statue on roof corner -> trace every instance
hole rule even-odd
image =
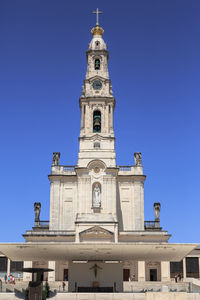
[[[35,220],[35,226],[38,226],[39,225],[40,217],[41,203],[39,202],[35,202],[34,205]]]
[[[160,221],[160,217],[159,219],[160,214],[160,210],[161,206],[159,202],[155,202],[154,205],[154,211],[155,217],[155,221],[158,221],[156,222]]]
[[[134,155],[135,165],[138,166],[142,166],[142,159],[141,152],[135,152]]]
[[[60,156],[60,152],[53,152],[53,166],[58,166],[59,164]]]

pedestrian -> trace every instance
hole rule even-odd
[[[7,283],[7,275],[6,273],[4,277],[5,283]]]
[[[134,281],[135,279],[135,274],[132,274],[131,279],[131,281]]]
[[[65,285],[66,285],[64,281],[63,282],[62,286],[63,284],[63,291],[65,291]]]
[[[178,275],[179,282],[180,280],[181,282],[182,277],[180,272]]]
[[[2,280],[0,278],[0,292],[2,292]]]

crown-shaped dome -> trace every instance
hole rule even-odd
[[[104,33],[103,27],[102,29],[99,25],[96,25],[96,26],[92,28],[91,32],[93,36],[102,36]]]

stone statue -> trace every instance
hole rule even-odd
[[[93,207],[98,208],[100,207],[100,189],[98,185],[99,184],[96,184],[93,192]]]
[[[160,221],[159,214],[160,216],[160,208],[161,206],[159,202],[155,203],[154,204],[154,209],[155,217],[155,221]]]
[[[35,202],[34,205],[35,219],[35,225],[39,225],[40,217],[41,203],[39,202]]]
[[[53,166],[58,166],[59,164],[60,156],[60,152],[53,152]]]
[[[135,152],[134,155],[135,165],[138,166],[142,166],[142,159],[141,152]]]

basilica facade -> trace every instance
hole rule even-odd
[[[76,166],[60,165],[60,152],[53,153],[51,172],[49,176],[50,186],[50,217],[48,222],[40,220],[41,204],[36,202],[34,206],[35,216],[35,223],[32,230],[28,230],[23,235],[26,242],[22,245],[15,244],[11,245],[1,244],[0,251],[11,259],[24,261],[24,267],[44,267],[53,269],[53,271],[43,275],[51,282],[64,281],[68,282],[68,291],[87,291],[93,288],[102,288],[114,291],[122,291],[126,288],[123,282],[138,281],[136,282],[155,281],[170,282],[172,275],[172,262],[182,262],[182,272],[186,274],[186,256],[195,251],[196,245],[190,244],[170,244],[168,241],[171,235],[160,227],[160,203],[154,203],[155,220],[149,221],[144,221],[144,184],[146,177],[143,173],[142,156],[140,152],[133,153],[133,165],[127,166],[116,166],[115,137],[113,123],[113,119],[116,101],[113,92],[108,70],[108,61],[109,55],[106,44],[103,39],[103,30],[98,24],[91,30],[92,36],[86,55],[87,59],[87,69],[79,102],[81,112],[78,161]],[[23,281],[31,280],[30,273],[23,273]]]

